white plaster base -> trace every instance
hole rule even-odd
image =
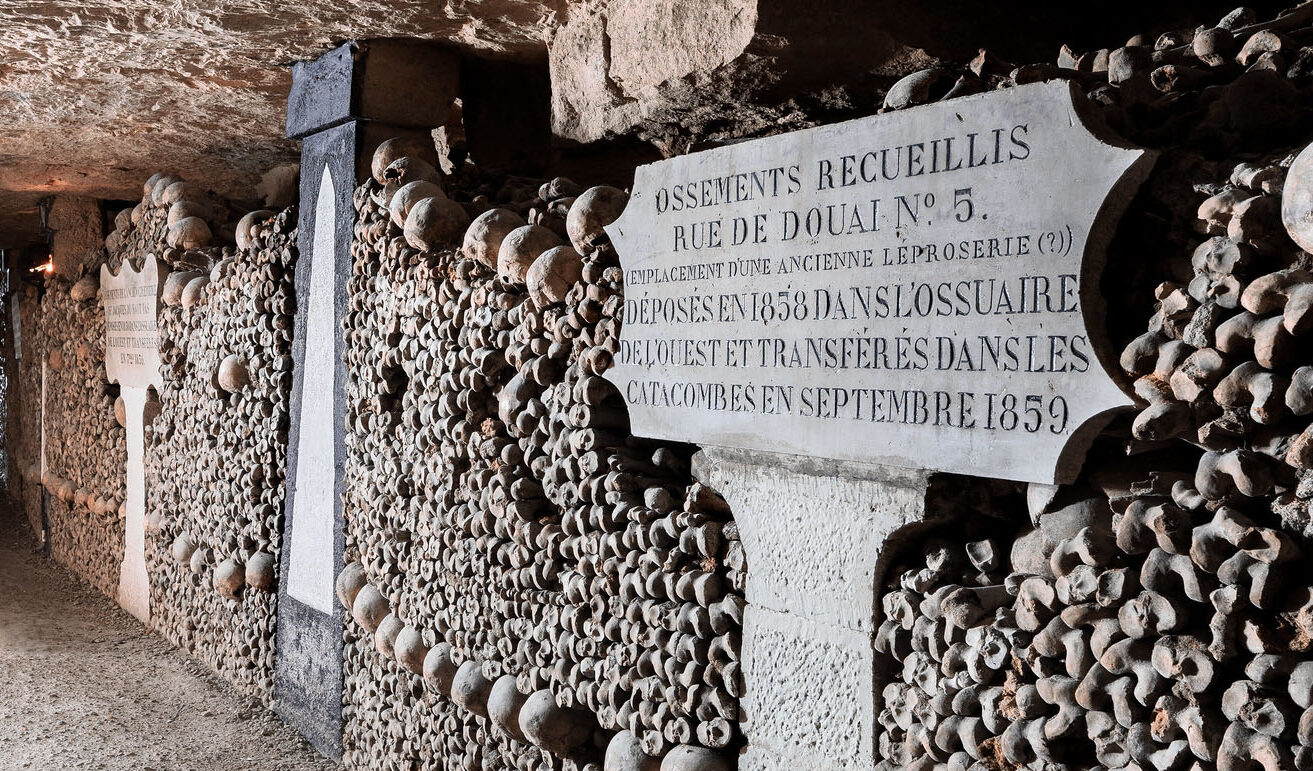
[[[147,397],[147,388],[123,385],[119,393],[124,401],[127,420],[126,431],[127,441],[125,550],[120,576],[118,599],[120,605],[144,623],[150,623],[149,585],[145,557],[145,501],[143,412]]]
[[[874,638],[877,603],[877,562],[887,538],[899,528],[924,519],[928,473],[710,447],[694,458],[694,476],[720,492],[731,506],[740,531],[748,566],[742,652],[745,693],[740,703],[748,746],[739,760],[739,771],[866,771],[876,764],[876,682]]]

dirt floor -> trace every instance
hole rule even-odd
[[[34,553],[31,532],[4,506],[0,508],[0,770],[35,769],[93,769],[101,771],[314,771],[336,769],[256,701],[241,695],[167,641],[147,632],[137,621],[54,563]]]

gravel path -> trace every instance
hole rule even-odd
[[[110,601],[78,581],[63,568],[33,552],[34,539],[6,505],[0,509],[0,769],[91,769],[102,771],[328,771],[336,768],[255,700],[243,696],[171,644],[149,632]]]

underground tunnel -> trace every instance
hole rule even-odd
[[[884,3],[776,0],[293,4],[277,11],[228,0],[199,4],[0,2],[0,298],[0,768],[523,771],[1304,771],[1313,767],[1313,346],[1313,5]]]

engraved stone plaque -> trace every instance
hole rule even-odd
[[[729,146],[642,166],[624,215],[607,228],[623,263],[625,290],[623,329],[615,367],[606,374],[628,402],[634,435],[702,444],[927,469],[1042,483],[1070,481],[1089,443],[1116,410],[1132,403],[1105,368],[1098,277],[1115,222],[1153,163],[1153,153],[1129,147],[1086,126],[1065,80],[1024,86]]]
[[[105,360],[108,378],[123,386],[144,387],[161,384],[157,315],[159,298],[163,280],[157,258],[150,254],[139,271],[126,261],[117,275],[102,264],[100,278],[102,302],[105,308],[106,328]]]
[[[105,309],[106,329],[105,360],[108,378],[120,384],[126,412],[126,441],[127,445],[125,551],[120,573],[119,604],[143,622],[149,622],[149,586],[145,558],[144,410],[149,386],[162,387],[158,346],[159,338],[157,318],[160,294],[167,269],[162,269],[154,255],[146,257],[139,272],[126,260],[117,275],[102,264],[100,276],[100,297]]]

